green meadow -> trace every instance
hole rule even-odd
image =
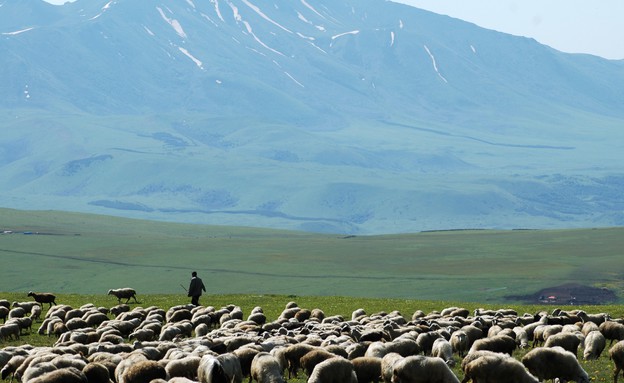
[[[192,270],[198,271],[211,294],[269,294],[301,296],[337,296],[493,303],[514,303],[505,297],[532,294],[543,288],[568,283],[575,283],[614,290],[621,303],[624,245],[624,228],[578,229],[571,230],[455,231],[425,232],[410,234],[370,236],[342,236],[241,227],[182,224],[129,219],[98,215],[52,211],[23,211],[0,208],[0,230],[7,233],[0,235],[0,256],[4,264],[0,291],[11,292],[48,291],[60,294],[106,294],[109,288],[132,287],[140,294],[183,294]]]

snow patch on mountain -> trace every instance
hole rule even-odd
[[[304,0],[300,0],[302,4],[316,14],[320,17],[324,19],[327,19],[315,9],[309,4]]]
[[[162,17],[175,31],[179,36],[183,38],[187,38],[187,36],[178,20],[168,18],[160,7],[156,7]]]
[[[284,54],[277,50],[273,48],[272,48],[266,44],[255,35],[252,29],[250,24],[246,21],[242,21],[245,26],[248,33],[260,44],[265,48],[269,50],[282,56],[286,56]]]
[[[215,11],[217,15],[221,21],[225,22],[225,21],[220,11],[219,4],[218,0],[210,0],[210,2],[214,5]]]
[[[280,24],[273,20],[261,11],[260,8],[246,0],[242,0],[244,1],[242,2],[254,11],[264,19],[275,25],[285,31],[289,33],[294,33],[288,29]]]
[[[230,6],[230,7],[233,13],[233,17],[234,19],[237,23],[242,21],[242,16],[240,15],[238,7],[236,7],[233,3],[229,2],[226,3]]]
[[[433,67],[436,72],[441,79],[446,83],[448,83],[447,79],[439,72],[435,58],[427,46],[428,45],[424,45],[424,49],[425,49],[427,53],[430,57],[431,58]]]
[[[351,34],[351,35],[355,35],[360,33],[360,31],[358,30],[354,30],[352,31],[346,32],[335,35],[330,38],[333,40],[334,40],[340,37]]]
[[[12,35],[16,35],[32,30],[36,28],[34,27],[31,27],[20,30],[11,32],[5,32],[0,34],[4,35],[8,35],[6,36]]]
[[[178,47],[179,50],[193,61],[199,68],[203,70],[203,62],[198,59],[191,54],[190,54],[188,50],[182,47]]]
[[[299,86],[303,88],[305,88],[305,86],[298,81],[289,73],[285,71],[283,72],[294,82]]]

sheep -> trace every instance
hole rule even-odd
[[[14,322],[12,323],[6,323],[1,326],[0,327],[0,340],[9,339],[19,340],[21,327],[16,323]]]
[[[141,342],[154,340],[156,336],[154,331],[150,329],[144,328],[142,329],[137,329],[128,335],[128,339],[130,340],[134,339]]]
[[[504,383],[539,383],[538,379],[532,375],[527,371],[522,363],[511,357],[501,357],[488,355],[484,355],[477,358],[466,364],[464,368],[464,378],[461,382],[467,382],[472,379],[473,382]]]
[[[549,336],[544,343],[544,347],[553,347],[558,346],[562,348],[567,351],[569,351],[575,355],[578,353],[578,347],[581,343],[581,339],[576,334],[560,332],[560,333]],[[580,336],[583,335],[579,332]]]
[[[603,334],[599,331],[590,331],[586,336],[584,342],[584,349],[583,356],[584,360],[595,360],[599,358],[606,346],[606,340]]]
[[[358,383],[365,383],[372,382],[376,383],[380,381],[381,377],[381,363],[382,359],[375,357],[359,357],[352,360],[353,368],[356,374],[357,379]]]
[[[198,369],[198,378],[199,382],[204,383],[230,383],[230,380],[226,374],[220,361],[214,356],[209,354],[202,356]]]
[[[84,367],[82,371],[85,375],[89,383],[111,383],[110,374],[109,369],[103,364],[95,362],[90,362]]]
[[[470,350],[469,353],[479,350],[487,350],[512,355],[516,347],[515,339],[505,335],[497,335],[490,338],[483,338],[475,341]]]
[[[330,352],[323,348],[320,347],[308,352],[299,359],[299,364],[305,372],[309,377],[316,365],[328,359],[335,358],[337,355]]]
[[[41,306],[37,305],[36,305],[32,307],[30,312],[30,316],[34,323],[35,320],[39,320],[42,312],[42,310]]]
[[[619,372],[624,370],[624,341],[618,341],[614,346],[610,348],[609,352],[609,356],[613,361],[614,365],[614,369],[613,374],[614,383],[617,383],[618,379]]]
[[[620,323],[612,321],[605,321],[599,325],[599,330],[604,336],[606,340],[610,340],[610,345],[612,345],[614,340],[621,341],[619,340],[624,340],[624,325]]]
[[[229,381],[232,383],[242,383],[242,369],[239,360],[237,356],[231,353],[226,353],[217,356],[217,359],[220,361],[224,371],[228,377]]]
[[[3,323],[6,323],[6,318],[8,317],[10,310],[9,308],[2,306],[0,306],[0,318],[4,319],[3,320]]]
[[[432,348],[431,356],[436,357],[443,359],[448,366],[452,367],[455,365],[455,361],[453,358],[453,350],[450,342],[443,338],[439,338],[434,341]]]
[[[580,310],[581,311],[578,311],[577,315],[581,320],[584,323],[589,322],[593,322],[598,325],[610,319],[610,315],[606,313],[588,314],[584,311]]]
[[[49,308],[53,307],[52,306],[52,305],[56,305],[55,298],[56,300],[56,296],[50,293],[36,293],[32,291],[31,290],[28,294],[29,297],[33,297],[34,300],[40,304],[47,303],[49,304]]]
[[[316,347],[311,345],[302,343],[291,345],[284,351],[284,355],[288,366],[288,379],[297,377],[297,373],[300,366],[300,360],[302,356],[311,351]]]
[[[387,342],[384,347],[385,351],[384,355],[387,353],[395,352],[399,354],[404,357],[419,354],[421,350],[416,340],[406,337],[399,337],[391,342]],[[378,356],[383,358],[383,355]]]
[[[252,362],[254,358],[260,351],[251,345],[249,346],[245,346],[235,349],[232,353],[237,356],[240,362],[242,374],[244,376],[250,376],[251,366]]]
[[[588,375],[582,368],[574,354],[559,347],[539,347],[530,351],[522,358],[522,362],[532,375],[536,377],[541,381],[548,379],[553,379],[558,378],[562,380],[572,380],[578,383],[587,383],[590,381]]]
[[[388,353],[382,358],[381,363],[381,376],[382,380],[386,383],[390,383],[393,375],[393,368],[395,363],[403,358],[400,354],[396,353]]]
[[[430,355],[433,344],[436,339],[437,339],[443,336],[436,332],[426,332],[418,335],[419,336],[415,339],[419,349],[426,355]]]
[[[128,303],[131,298],[133,298],[136,304],[137,303],[138,303],[136,296],[136,292],[134,289],[130,288],[120,288],[118,289],[110,289],[107,294],[108,295],[113,295],[118,298],[118,303],[121,303],[121,299],[126,299],[126,304]]]
[[[459,380],[445,362],[440,358],[417,355],[404,358],[396,362],[393,367],[393,372],[392,383],[424,383],[428,382],[451,383],[459,383]]]
[[[524,349],[528,347],[528,340],[529,340],[527,331],[523,327],[517,326],[512,329],[515,334],[515,339],[517,344],[520,349]]]
[[[278,360],[272,355],[266,352],[259,352],[252,360],[250,371],[250,379],[254,379],[259,383],[285,383],[285,380],[282,374],[282,368]]]
[[[5,365],[0,371],[0,379],[5,380],[10,375],[14,377],[16,370],[23,364],[27,357],[24,355],[14,355]]]
[[[38,302],[34,301],[28,301],[24,302],[13,302],[12,305],[13,308],[21,308],[25,311],[23,312],[29,312],[31,311],[33,306],[36,305],[40,305]]]
[[[14,308],[10,310],[7,317],[9,318],[7,319],[20,318],[21,318],[25,316],[26,311],[24,308],[20,307],[14,307]],[[31,306],[28,310],[29,313],[32,308]]]
[[[197,374],[198,368],[202,357],[196,356],[188,356],[180,359],[175,359],[168,361],[165,367],[165,370],[168,378],[178,377],[182,377],[187,378],[191,380],[197,379]]]
[[[121,380],[117,383],[142,383],[151,381],[153,379],[159,379],[157,378],[166,379],[166,373],[165,368],[156,361],[148,360],[143,360],[132,364],[127,368],[121,376]]]
[[[87,379],[84,373],[78,369],[74,367],[70,367],[68,368],[58,369],[47,373],[29,381],[28,383],[87,383]]]
[[[345,359],[341,357],[335,357],[324,361],[316,365],[308,380],[308,383],[357,383],[357,377],[352,365],[351,361]]]
[[[458,353],[459,357],[464,357],[469,348],[468,347],[468,337],[465,331],[461,330],[457,330],[451,334],[450,341],[451,346],[453,351]]]

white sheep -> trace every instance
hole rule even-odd
[[[595,360],[599,358],[606,346],[606,339],[601,332],[596,330],[597,331],[592,331],[587,334],[584,341],[584,349],[583,356],[584,360]]]
[[[618,379],[619,372],[624,370],[624,341],[618,341],[614,346],[610,348],[609,352],[609,356],[613,361],[614,365],[614,369],[613,373],[614,383],[617,383]]]
[[[469,348],[469,341],[468,336],[465,331],[461,330],[457,330],[452,333],[450,339],[450,343],[453,351],[458,353],[459,357],[464,357]]]
[[[392,378],[393,374],[394,364],[404,357],[397,353],[388,353],[382,358],[381,363],[381,376],[382,380],[386,383],[391,383]]]
[[[546,379],[553,379],[558,378],[562,380],[572,380],[578,383],[587,383],[590,381],[588,375],[582,368],[574,354],[559,347],[539,347],[528,352],[522,359],[522,363],[526,366],[530,373],[542,381]]]
[[[226,374],[228,378],[231,383],[242,383],[242,369],[239,360],[237,356],[231,353],[225,353],[217,356],[217,358],[221,363]]]
[[[599,331],[605,336],[606,340],[610,340],[610,345],[612,345],[614,340],[621,341],[619,340],[624,340],[624,324],[612,321],[605,321],[599,325]]]
[[[185,357],[177,359],[169,360],[165,366],[165,370],[168,378],[178,377],[182,377],[187,378],[191,380],[197,379],[198,368],[202,357],[190,355]]]
[[[87,379],[84,373],[78,369],[73,367],[58,369],[47,373],[43,375],[29,381],[28,383],[55,383],[59,382],[68,383],[87,383]]]
[[[121,299],[126,299],[126,304],[128,303],[131,298],[133,298],[136,303],[138,303],[136,296],[136,292],[134,289],[130,288],[121,288],[117,289],[110,289],[107,294],[108,295],[113,295],[118,298],[118,303],[121,303]]]
[[[460,383],[459,379],[455,375],[446,363],[441,358],[417,355],[404,358],[396,362],[393,367],[393,372],[392,383],[425,383],[429,382],[448,383]]]
[[[475,382],[502,383],[539,383],[538,379],[530,374],[525,368],[523,364],[511,357],[485,355],[477,358],[471,361],[464,366],[464,372],[465,376],[462,382],[466,382],[471,379]]]
[[[278,360],[272,355],[266,352],[260,352],[253,357],[251,364],[250,373],[251,379],[255,380],[259,383],[284,383],[285,380],[282,374],[283,370]]]
[[[516,326],[512,329],[515,334],[515,339],[517,344],[520,349],[524,349],[528,347],[529,341],[528,333],[527,333],[526,329],[520,326]]]
[[[199,382],[204,383],[229,383],[230,381],[227,376],[220,361],[216,357],[208,354],[201,357],[200,363],[198,367],[198,378]]]
[[[584,341],[584,337],[579,331],[576,333],[567,333],[563,332],[552,335],[547,338],[544,344],[544,347],[553,347],[557,346],[561,347],[566,350],[571,352],[576,356],[578,352],[578,347],[582,341],[582,337]]]
[[[453,350],[451,345],[449,341],[444,338],[439,338],[434,341],[432,348],[431,356],[436,357],[443,359],[448,366],[452,367],[455,365],[455,361],[453,358]]]
[[[8,322],[0,326],[0,340],[5,340],[10,339],[19,340],[20,332],[20,325],[14,322]]]
[[[36,305],[40,305],[38,302],[34,301],[27,301],[25,302],[13,302],[12,305],[13,308],[21,308],[25,311],[23,312],[31,312],[33,306]]]
[[[134,363],[127,368],[121,376],[121,380],[117,383],[142,383],[149,382],[155,379],[166,379],[166,372],[164,367],[156,361],[150,360],[143,360]]]
[[[473,343],[469,352],[470,353],[479,350],[487,350],[512,355],[516,347],[516,343],[514,339],[509,336],[505,335],[496,335],[492,337],[479,339]]]
[[[308,383],[357,383],[357,377],[355,372],[353,369],[353,364],[348,360],[338,356],[324,361],[316,365],[308,380]]]

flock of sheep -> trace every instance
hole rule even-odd
[[[38,334],[57,338],[52,347],[14,346],[0,349],[0,376],[25,383],[85,383],[191,383],[241,383],[244,378],[262,383],[279,383],[299,376],[303,369],[310,383],[460,383],[452,368],[460,360],[464,383],[524,383],[548,380],[589,382],[590,378],[577,359],[580,347],[584,360],[597,359],[610,342],[618,341],[607,351],[615,366],[613,377],[615,383],[624,366],[624,324],[605,313],[589,314],[580,310],[544,312],[520,315],[511,309],[470,311],[463,308],[453,307],[427,314],[418,310],[407,318],[397,311],[368,314],[362,309],[354,310],[351,317],[328,316],[320,309],[307,310],[290,301],[277,319],[269,321],[260,307],[256,307],[245,317],[240,307],[234,305],[218,308],[207,306],[179,305],[165,310],[155,306],[129,308],[129,299],[137,297],[133,289],[109,290],[118,300],[118,304],[110,309],[87,304],[77,308],[56,304],[53,294],[28,293],[35,301],[10,303],[0,299],[0,316],[5,322],[0,327],[0,342],[17,338],[39,321]],[[519,360],[512,356],[518,348],[531,349]],[[45,316],[41,317],[43,304],[49,305]]]

